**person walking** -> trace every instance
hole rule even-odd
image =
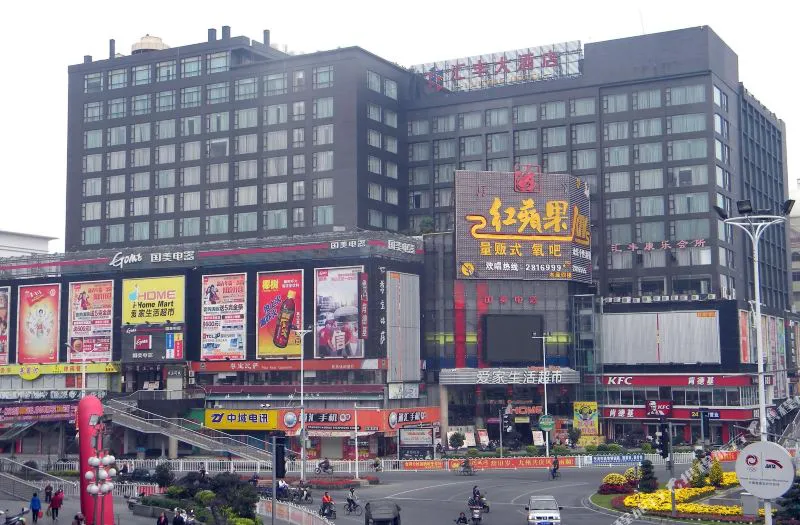
[[[53,489],[52,485],[48,483],[45,488],[44,490],[45,496],[45,503],[49,503],[51,501],[52,497]]]
[[[50,503],[50,507],[51,517],[53,521],[57,521],[58,517],[59,509],[62,507],[64,499],[64,494],[63,489],[58,489],[55,494],[54,494]]]
[[[42,507],[42,504],[37,494],[38,493],[34,493],[31,499],[29,506],[31,511],[32,517],[32,522],[37,524],[39,515]]]
[[[165,512],[161,512],[158,518],[157,523],[156,525],[169,525],[169,520],[167,517]]]

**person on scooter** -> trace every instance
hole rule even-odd
[[[330,468],[331,468],[329,459],[326,457],[320,462],[319,466],[320,470],[324,473],[330,470]]]
[[[468,472],[472,470],[472,467],[470,462],[468,458],[465,458],[462,463],[461,467],[462,471]]]
[[[458,525],[467,524],[468,524],[467,518],[464,512],[461,512],[458,517],[455,521]]]
[[[481,494],[479,489],[477,485],[476,484],[473,488],[472,493],[472,503],[476,506],[481,505]]]
[[[373,469],[377,472],[381,471],[382,469],[380,460],[377,458],[375,458],[373,462]]]
[[[554,455],[552,463],[551,474],[552,479],[555,479],[558,474],[559,466],[560,468],[559,460],[557,455]]]
[[[288,499],[289,493],[289,489],[288,485],[285,480],[279,479],[277,483],[277,490],[276,495],[278,499]]]
[[[329,515],[333,502],[332,498],[326,490],[322,498],[322,517],[326,517]]]
[[[357,504],[357,496],[354,487],[351,487],[347,496],[347,510],[350,511],[354,510]]]

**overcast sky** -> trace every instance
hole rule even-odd
[[[59,237],[50,249],[63,250],[67,107],[67,67],[88,54],[98,59],[107,58],[109,38],[115,38],[117,51],[129,55],[131,45],[145,34],[157,35],[172,47],[205,41],[209,27],[231,26],[233,36],[243,35],[261,41],[262,29],[270,29],[272,41],[300,53],[357,45],[404,66],[433,61],[574,40],[585,43],[708,24],[738,54],[740,77],[755,96],[787,123],[790,168],[800,139],[794,124],[800,120],[794,52],[797,46],[797,25],[784,2],[762,1],[755,4],[673,0],[669,2],[615,1],[526,2],[518,1],[467,2],[406,0],[387,3],[363,1],[271,1],[139,0],[132,2],[46,0],[42,2],[7,2],[2,6],[3,22],[0,38],[5,63],[0,88],[3,122],[0,126],[0,157],[4,159],[2,175],[5,189],[0,207],[0,229]],[[798,177],[789,174],[791,188]]]

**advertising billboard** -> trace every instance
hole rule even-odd
[[[260,272],[257,277],[257,300],[256,323],[257,359],[286,358],[301,358],[302,338],[294,331],[298,328],[302,328],[304,319],[303,310],[303,269],[274,272]]]
[[[201,361],[225,360],[244,360],[246,356],[246,313],[247,277],[245,273],[219,275],[203,275],[202,280],[202,288],[203,292],[201,312]]]
[[[0,287],[0,365],[9,364],[9,334],[11,322],[11,309],[10,305],[11,297],[10,293],[11,289],[9,286]]]
[[[21,364],[36,363],[58,363],[58,353],[60,322],[60,298],[61,284],[54,284],[25,285],[19,286],[17,322],[17,363]]]
[[[457,171],[455,179],[456,195],[455,221],[457,277],[463,279],[568,280],[591,283],[592,265],[591,257],[589,189],[581,180],[566,174],[544,174],[537,170],[526,168],[515,172],[491,172]]]
[[[79,282],[70,282],[69,287],[68,361],[77,363],[84,362],[107,362],[112,360],[112,333],[114,296],[113,289],[114,283],[110,280],[103,281]]]
[[[260,409],[205,409],[204,422],[207,428],[219,430],[240,430],[253,431],[276,430],[278,423],[279,414],[278,410]]]
[[[124,279],[122,283],[122,360],[129,362],[161,361],[170,360],[185,360],[185,276],[167,276],[161,277]]]
[[[315,269],[315,358],[364,358],[364,340],[359,339],[359,273],[363,271],[363,266],[353,267],[321,268]]]
[[[748,312],[743,310],[739,310],[739,323],[740,345],[740,362],[743,364],[747,364],[751,363],[750,327],[750,317]]]
[[[573,410],[574,414],[573,421],[573,427],[580,430],[582,436],[599,436],[599,415],[597,402],[593,401],[577,401],[573,403]]]

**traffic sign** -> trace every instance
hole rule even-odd
[[[555,421],[553,416],[547,415],[541,415],[539,419],[538,425],[540,429],[546,432],[552,431],[555,426]]]
[[[755,442],[744,448],[739,454],[735,469],[739,482],[744,489],[757,497],[768,500],[780,497],[788,491],[795,479],[795,468],[790,455],[782,446],[772,442]]]

